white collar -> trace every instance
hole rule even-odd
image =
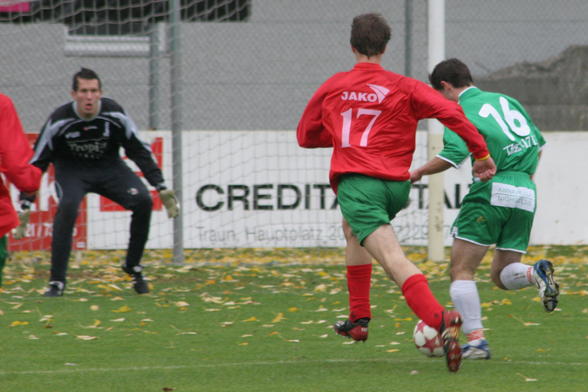
[[[459,101],[459,100],[462,95],[463,94],[470,89],[475,88],[476,88],[476,86],[472,85],[467,88],[461,91],[458,96],[458,103]]]

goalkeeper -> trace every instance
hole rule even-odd
[[[519,102],[503,94],[485,92],[475,87],[468,67],[458,59],[450,59],[437,64],[430,77],[431,84],[448,99],[459,103],[468,117],[484,137],[497,166],[497,172],[493,179],[485,183],[475,181],[464,199],[458,216],[452,227],[454,239],[452,250],[450,269],[451,278],[450,295],[454,304],[463,317],[463,330],[469,340],[463,349],[463,358],[476,359],[490,359],[490,353],[482,325],[480,300],[474,278],[475,273],[490,245],[497,244],[491,267],[491,278],[497,287],[508,291],[536,285],[546,311],[550,312],[557,308],[559,289],[553,278],[553,264],[547,260],[540,260],[533,265],[521,264],[521,255],[526,253],[536,207],[536,188],[532,178],[538,165],[540,151],[545,142],[540,132]],[[444,148],[436,157],[411,173],[411,181],[417,181],[424,175],[441,172],[453,166],[458,167],[469,155],[465,144],[450,130],[446,128],[444,136]]]
[[[13,184],[20,190],[24,192],[36,192],[39,186],[42,172],[36,167],[27,163],[33,152],[26,137],[12,101],[9,97],[0,94],[0,172]],[[6,234],[18,224],[18,219],[11,200],[9,190],[0,175],[0,287],[2,283],[2,272],[8,255],[7,250],[7,238]]]
[[[52,162],[55,170],[57,196],[59,200],[54,222],[51,249],[51,269],[49,285],[44,295],[48,297],[62,296],[66,283],[66,274],[72,243],[72,235],[80,204],[87,192],[94,192],[110,199],[131,211],[130,235],[126,257],[121,269],[132,277],[134,290],[140,294],[149,293],[149,286],[142,273],[143,268],[140,263],[148,237],[152,207],[152,200],[149,192],[143,182],[121,159],[120,148],[124,148],[126,155],[138,165],[148,182],[159,191],[159,195],[171,218],[177,216],[179,207],[173,191],[165,187],[163,175],[153,158],[150,147],[140,139],[135,124],[118,103],[111,99],[102,97],[101,81],[98,75],[90,69],[83,68],[73,76],[71,96],[73,101],[58,107],[49,117],[42,129],[35,144],[34,155],[30,163],[45,171]],[[21,194],[21,208],[26,210],[34,200]]]

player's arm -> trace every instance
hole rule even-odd
[[[536,125],[531,121],[530,117],[528,117],[528,121],[531,127],[531,129],[535,131],[536,133],[539,145],[538,156],[538,160],[540,163],[543,154],[543,150],[546,144],[546,142],[542,134]],[[534,177],[535,173],[531,174],[531,179],[534,180]]]
[[[35,142],[33,150],[34,150],[32,158],[30,159],[30,163],[38,168],[43,172],[45,172],[54,159],[54,152],[53,148],[54,144],[53,138],[57,135],[63,124],[63,121],[55,121],[52,114],[41,129]]]
[[[138,165],[148,182],[157,190],[169,218],[174,218],[178,216],[180,207],[179,203],[173,190],[166,187],[161,169],[157,165],[152,153],[150,146],[139,138],[137,127],[131,119],[123,113],[120,117],[126,130],[123,145],[126,155]]]
[[[413,182],[419,181],[423,175],[427,175],[439,173],[448,169],[453,166],[448,162],[438,157],[435,157],[422,166],[416,169],[410,173],[410,181]]]
[[[135,162],[142,172],[149,183],[151,185],[158,190],[165,189],[165,185],[163,175],[161,170],[157,165],[155,160],[153,157],[150,147],[137,138],[133,138],[125,142],[124,146],[125,152],[128,158]]]
[[[32,149],[24,133],[19,117],[11,100],[7,97],[1,97],[0,108],[0,128],[2,132],[3,141],[0,145],[0,161],[1,171],[7,178],[12,183],[20,190],[26,192],[33,192],[37,191],[40,185],[41,171],[36,167],[29,164],[28,162],[32,155]]]
[[[174,191],[166,187],[161,170],[157,165],[153,157],[150,147],[139,139],[135,133],[131,138],[127,140],[124,146],[127,156],[137,164],[145,176],[147,180],[158,192],[160,198],[165,208],[169,218],[174,218],[178,216],[180,206]]]
[[[132,119],[123,113],[118,113],[117,117],[120,119],[124,129],[124,136],[122,140],[123,147],[128,158],[135,162],[142,172],[149,183],[158,190],[166,188],[162,172],[158,166],[153,156],[150,146],[139,137],[138,130]]]
[[[452,167],[459,167],[464,160],[470,155],[465,142],[453,132],[449,129],[445,129],[443,138],[444,146],[438,155],[422,166],[411,172],[410,178],[411,182],[419,181],[423,175],[428,175],[442,172]]]
[[[53,138],[59,131],[64,122],[60,121],[55,121],[54,117],[55,113],[53,113],[42,127],[35,142],[32,157],[29,156],[30,160],[30,164],[40,169],[41,173],[45,172],[50,164],[53,160]],[[36,198],[36,192],[29,192],[23,189],[19,196],[19,200],[21,211],[28,211]]]
[[[25,135],[19,118],[13,103],[7,96],[0,96],[0,134],[4,139],[0,146],[0,170],[10,182],[14,184],[22,193],[34,198],[35,192],[39,189],[42,171],[28,162],[31,157],[33,152],[28,140]],[[23,238],[25,234],[30,214],[27,202],[27,208],[22,207],[18,215],[19,219],[19,224],[16,229],[14,235],[15,238]]]
[[[329,147],[333,147],[333,142],[331,134],[324,128],[322,120],[322,103],[327,94],[327,90],[324,84],[314,94],[308,103],[299,122],[297,129],[297,138],[299,146],[306,148]]]
[[[421,82],[416,81],[416,85],[412,91],[411,98],[412,108],[418,118],[436,118],[446,126],[460,136],[465,142],[469,150],[472,154],[475,160],[473,166],[474,175],[484,181],[486,181],[493,177],[496,172],[496,167],[489,153],[485,140],[472,123],[467,119],[460,106],[456,103],[445,99],[441,94],[425,84]]]

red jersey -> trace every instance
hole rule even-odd
[[[40,169],[27,163],[32,156],[33,151],[23,131],[23,129],[13,104],[10,98],[4,95],[0,94],[0,172],[21,191],[28,192],[35,192],[39,187],[42,173]],[[11,200],[9,191],[1,176],[0,178],[0,237],[3,236],[18,224],[18,219]]]
[[[488,155],[486,143],[475,127],[468,121],[459,105],[446,99],[437,91],[420,81],[385,70],[379,64],[362,62],[356,64],[352,70],[335,74],[317,90],[307,105],[297,128],[298,145],[305,148],[333,147],[329,179],[332,187],[336,191],[338,178],[345,173],[357,173],[388,180],[405,181],[409,179],[409,172],[415,148],[417,121],[427,118],[436,118],[464,139],[475,158],[481,158]]]

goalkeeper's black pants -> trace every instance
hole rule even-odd
[[[126,266],[132,267],[140,263],[148,237],[153,203],[149,192],[140,178],[121,160],[105,167],[91,168],[76,167],[71,164],[55,164],[56,189],[59,202],[53,225],[51,257],[51,281],[60,281],[65,283],[68,264],[71,251],[73,232],[81,201],[87,193],[93,192],[103,196],[117,203],[126,209],[132,211],[130,226],[130,234],[126,258]]]

